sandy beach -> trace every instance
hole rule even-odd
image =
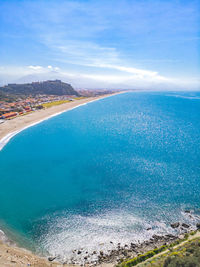
[[[80,267],[79,265],[75,265],[65,264],[60,263],[55,260],[51,262],[47,258],[43,258],[34,254],[31,252],[22,248],[21,248],[10,246],[0,241],[0,266],[3,267],[13,267],[11,266],[18,267],[28,267],[26,266],[36,267]],[[111,263],[110,263],[103,263],[97,266],[102,267],[111,267],[115,265]]]
[[[41,122],[44,120],[48,119],[61,113],[87,103],[98,100],[102,98],[108,97],[115,94],[107,94],[108,95],[104,95],[95,97],[90,97],[81,99],[55,106],[45,109],[35,111],[29,114],[23,116],[19,116],[15,118],[10,120],[6,120],[4,123],[0,124],[0,151],[12,137],[22,130]]]
[[[0,241],[0,266],[3,267],[8,267],[12,266],[19,267],[31,266],[40,267],[56,267],[63,266],[63,264],[57,263],[55,262],[53,263],[44,258],[38,257],[40,256],[35,255],[29,251],[21,248],[13,247],[10,246]]]

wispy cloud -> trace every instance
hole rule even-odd
[[[196,76],[199,71],[197,44],[199,40],[198,27],[198,1],[194,0],[188,1],[175,1],[147,0],[137,1],[133,0],[87,1],[47,1],[25,1],[19,2],[14,0],[10,2],[1,3],[2,15],[0,19],[5,29],[0,32],[7,42],[3,47],[3,42],[0,43],[1,52],[4,51],[4,66],[9,65],[6,55],[10,55],[10,63],[12,67],[12,57],[28,67],[14,67],[9,69],[11,76],[28,75],[43,75],[44,78],[55,74],[62,77],[73,77],[76,85],[75,77],[82,80],[85,86],[87,81],[96,81],[97,88],[101,84],[135,87],[149,87],[163,84],[167,86],[173,82],[183,84],[180,77],[184,77],[190,81],[194,71]]]
[[[176,90],[181,89],[195,90],[199,88],[200,80],[195,78],[189,80],[182,78],[177,78],[175,79],[159,77],[158,74],[146,71],[144,75],[142,69],[140,74],[130,73],[130,71],[128,75],[123,71],[119,75],[103,73],[104,74],[87,73],[67,70],[59,68],[55,66],[41,66],[36,65],[36,66],[7,67],[0,66],[0,84],[5,84],[9,82],[19,82],[17,83],[25,82],[40,81],[48,79],[60,79],[66,82],[70,82],[76,88],[94,88],[129,89],[155,89],[174,90],[175,87]],[[146,76],[146,72],[149,74]]]
[[[32,65],[28,66],[29,69],[36,70],[41,70],[43,68],[40,66],[33,66]]]

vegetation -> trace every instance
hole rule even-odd
[[[80,97],[76,97],[73,99],[80,100],[86,98],[83,96]]]
[[[125,262],[123,262],[117,266],[120,267],[129,267],[137,265],[137,264],[142,262],[150,258],[163,251],[167,249],[167,246],[164,245],[159,248],[157,248],[151,251],[149,251],[144,254],[138,256],[132,259]]]
[[[44,108],[48,108],[53,106],[58,105],[65,103],[70,102],[69,100],[58,100],[60,101],[56,101],[42,104],[42,105]]]
[[[43,105],[37,105],[35,108],[39,110],[44,108]]]
[[[189,242],[186,246],[182,247],[176,251],[171,253],[165,260],[163,264],[163,267],[173,267],[177,266],[184,267],[199,267],[200,265],[200,240],[196,240],[192,242]]]
[[[195,231],[185,235],[184,239],[178,240],[174,242],[168,246],[163,246],[157,249],[155,249],[144,254],[123,262],[116,267],[129,267],[137,265],[141,267],[143,266],[150,267],[200,267],[200,239],[198,231]]]
[[[0,86],[0,90],[1,94],[12,95],[36,95],[40,94],[53,95],[72,95],[79,96],[79,93],[73,89],[73,88],[70,84],[62,82],[59,80],[56,80],[52,81],[36,82],[24,84],[8,84],[7,86],[1,87]]]

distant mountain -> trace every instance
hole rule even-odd
[[[74,95],[79,96],[79,93],[76,91],[74,89],[70,84],[62,82],[61,80],[49,80],[47,81],[40,82],[36,82],[21,84],[9,84],[6,86],[0,87],[0,93],[6,94],[19,95],[35,95],[39,94],[56,95]]]

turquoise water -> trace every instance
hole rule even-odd
[[[200,210],[200,92],[189,92],[141,93],[131,92],[106,98],[77,108],[57,116],[25,130],[14,137],[3,149],[0,153],[0,228],[10,230],[15,233],[15,238],[20,242],[33,249],[54,255],[59,255],[63,259],[69,259],[73,249],[83,247],[88,251],[101,249],[107,251],[111,246],[110,241],[125,243],[149,238],[152,234],[171,232],[170,222],[179,220],[195,224],[198,219],[196,217],[191,220],[184,212],[185,209],[192,209],[196,215]],[[147,231],[147,227],[152,227],[152,231]]]

